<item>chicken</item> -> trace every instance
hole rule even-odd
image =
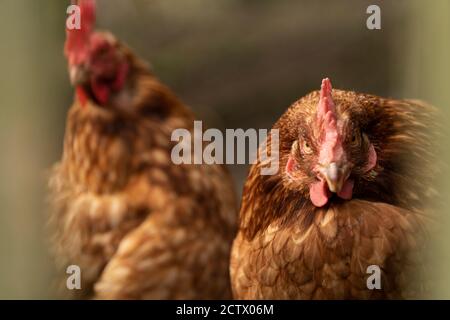
[[[81,11],[81,29],[68,30],[65,48],[71,82],[76,88],[75,100],[68,113],[62,158],[52,169],[49,185],[51,244],[57,267],[65,276],[61,283],[64,291],[74,298],[119,299],[218,299],[231,297],[229,274],[229,253],[236,231],[237,209],[231,176],[223,165],[174,164],[171,160],[171,150],[176,142],[171,142],[171,134],[175,129],[182,128],[192,131],[194,116],[150,71],[146,64],[126,46],[109,33],[94,32],[95,6],[94,1],[84,0],[78,3]],[[71,265],[79,266],[81,271],[81,290],[68,290],[65,286],[67,277],[66,268]]]
[[[385,99],[372,95],[332,89],[330,79],[324,79],[320,91],[313,92],[294,103],[272,128],[279,131],[279,172],[274,175],[260,175],[260,169],[265,166],[263,162],[256,162],[251,168],[244,188],[240,213],[239,231],[233,245],[230,270],[234,297],[240,299],[382,299],[423,297],[429,287],[426,277],[427,263],[422,259],[435,221],[432,204],[439,196],[434,186],[437,173],[435,149],[435,108],[418,101]],[[379,268],[381,288],[367,285],[373,281],[373,268]],[[269,140],[265,152],[272,152]]]

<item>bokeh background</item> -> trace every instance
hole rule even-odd
[[[326,1],[249,0],[98,0],[98,28],[110,30],[152,64],[155,73],[212,128],[269,128],[291,103],[308,92],[318,88],[323,77],[331,77],[334,87],[398,98],[419,98],[437,106],[448,116],[450,107],[450,0],[437,0],[430,2],[409,0],[385,1],[366,0]],[[62,51],[65,34],[66,9],[70,1],[54,0],[0,0],[0,298],[51,298],[50,285],[52,270],[46,247],[44,230],[46,170],[60,157],[66,114],[73,96],[66,70],[66,64]],[[436,298],[450,298],[450,232],[444,232],[436,242],[436,275],[442,280],[435,293]],[[382,30],[366,29],[366,9],[371,3],[381,6]],[[248,168],[244,165],[231,166],[239,194]],[[449,202],[442,207],[443,228],[450,231]],[[442,140],[442,160],[450,161],[449,140]],[[450,192],[447,173],[440,188],[444,196]]]

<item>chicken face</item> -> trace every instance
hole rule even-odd
[[[65,46],[65,53],[68,59],[69,72],[71,83],[76,87],[79,100],[84,105],[87,99],[91,99],[101,106],[107,104],[112,93],[118,91],[123,88],[128,72],[129,64],[116,39],[111,34],[105,33],[93,32],[93,28],[95,20],[95,3],[91,0],[82,0],[78,2],[80,7],[81,17],[81,29],[67,30],[67,36]]]
[[[336,106],[333,100],[331,83],[329,79],[323,79],[319,99],[315,112],[308,117],[304,117],[297,138],[292,144],[285,168],[285,173],[290,184],[301,183],[304,188],[308,188],[311,202],[317,207],[322,207],[328,203],[334,193],[340,198],[348,200],[352,198],[355,179],[363,177],[375,167],[377,160],[375,149],[367,134],[362,130],[364,126],[363,119],[359,119],[357,111],[359,107],[350,105]]]

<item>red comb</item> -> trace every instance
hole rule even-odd
[[[80,29],[66,29],[66,41],[64,50],[65,54],[68,58],[70,64],[78,64],[86,58],[87,52],[86,48],[89,42],[89,38],[93,30],[95,22],[95,0],[80,0],[78,1],[72,1],[72,3],[79,6],[80,10]]]
[[[320,94],[320,98],[317,109],[317,119],[320,126],[320,134],[322,142],[322,146],[320,152],[319,161],[322,163],[329,163],[336,160],[342,156],[342,149],[341,138],[337,126],[337,118],[335,106],[331,93],[332,93],[332,87],[329,79],[325,77],[322,81]]]
[[[334,102],[331,95],[332,91],[332,87],[331,82],[328,77],[322,80],[321,88],[319,104],[318,103],[317,117],[319,121],[323,121],[324,125],[331,125],[331,122],[336,122],[336,115]]]

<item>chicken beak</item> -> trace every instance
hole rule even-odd
[[[327,183],[329,190],[334,193],[339,193],[342,189],[343,186],[349,175],[350,171],[350,167],[344,164],[339,166],[336,162],[331,162],[329,165],[325,166],[320,169],[320,173]]]
[[[69,68],[69,72],[70,80],[73,86],[76,86],[85,84],[88,80],[88,73],[86,68],[82,65],[74,65],[76,66],[72,66]]]

